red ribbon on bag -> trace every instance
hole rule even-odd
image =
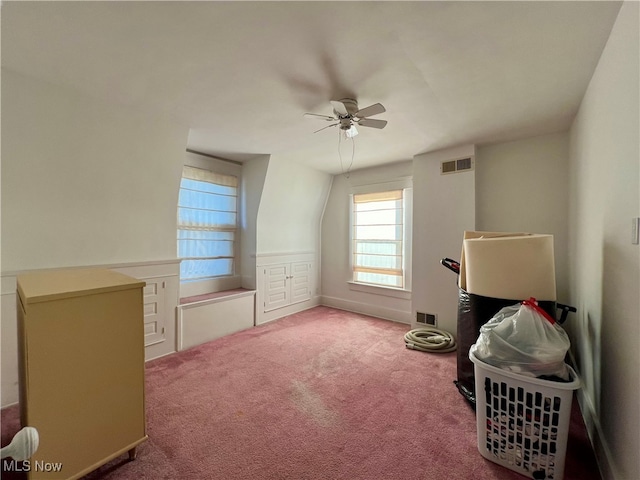
[[[555,319],[549,315],[546,311],[539,306],[536,299],[534,297],[530,297],[530,299],[522,301],[521,303],[532,308],[543,316],[547,320],[552,324],[552,325],[556,323]]]

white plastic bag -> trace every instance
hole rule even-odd
[[[566,354],[570,347],[570,341],[564,329],[538,305],[535,299],[531,298],[519,304],[503,308],[490,320],[480,328],[480,335],[470,350],[476,358],[486,363],[500,368],[531,377],[555,377],[567,381],[571,380],[569,372],[564,361]]]

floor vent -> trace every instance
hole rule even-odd
[[[437,320],[437,315],[433,314],[418,312],[416,314],[416,319],[417,323],[425,324],[426,325],[436,326]]]
[[[441,162],[441,174],[448,174],[471,170],[473,169],[473,159],[470,157],[460,159]]]

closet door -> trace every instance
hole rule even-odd
[[[300,262],[291,264],[290,287],[290,303],[295,303],[305,301],[311,299],[311,264],[307,262]]]
[[[290,264],[278,264],[264,267],[264,312],[269,311],[289,305],[290,301],[289,283],[290,271]]]

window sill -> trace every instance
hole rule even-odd
[[[378,286],[349,281],[348,284],[350,290],[366,293],[387,296],[407,300],[411,300],[412,296],[412,292],[410,290],[388,287]]]
[[[241,288],[236,289],[228,290],[212,293],[188,297],[180,298],[179,305],[182,307],[196,306],[202,304],[216,303],[236,298],[252,295],[257,291]]]
[[[236,289],[241,287],[241,277],[237,275],[227,276],[217,277],[205,280],[195,281],[180,282],[180,298],[191,297]]]

